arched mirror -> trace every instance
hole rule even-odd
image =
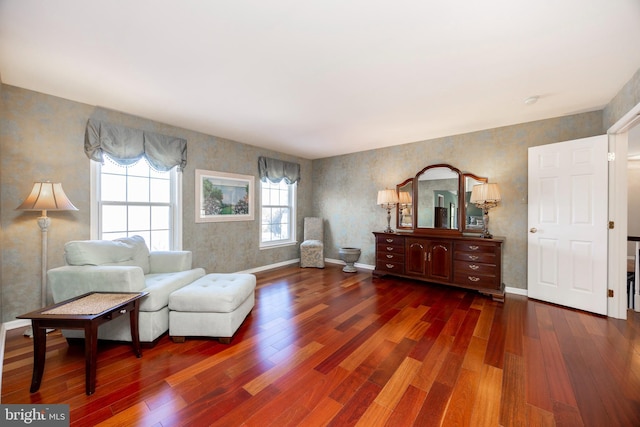
[[[460,222],[461,216],[460,196],[461,188],[461,175],[459,170],[449,165],[439,164],[425,167],[414,177],[414,211],[415,231],[430,230],[441,232],[459,232],[463,229]]]
[[[413,178],[409,178],[402,183],[397,185],[396,188],[398,195],[398,203],[396,227],[399,229],[413,229]]]
[[[483,184],[488,182],[488,178],[484,177],[479,177],[469,173],[463,174],[464,196],[464,226],[462,231],[466,233],[482,233],[483,229],[483,211],[470,202],[470,198],[473,187],[475,185]]]

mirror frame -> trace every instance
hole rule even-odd
[[[396,185],[396,192],[399,193],[400,189],[410,183],[412,184],[412,226],[401,226],[401,208],[399,203],[396,207],[396,228],[404,232],[411,232],[423,234],[446,235],[481,234],[482,230],[467,227],[466,218],[467,207],[465,197],[467,188],[466,185],[467,178],[471,178],[480,183],[484,183],[488,182],[488,178],[479,176],[471,173],[463,173],[458,169],[451,165],[447,164],[434,164],[425,167],[416,174],[415,177],[407,179],[401,183]],[[458,226],[456,229],[449,229],[430,227],[417,227],[418,203],[418,187],[417,183],[420,176],[428,170],[439,167],[448,168],[453,172],[458,174],[458,210],[457,214]]]
[[[413,183],[415,178],[409,178],[401,183],[396,185],[396,191],[399,197],[400,189],[411,183],[412,186],[411,189],[412,204],[411,202],[411,215],[410,213],[412,223],[411,226],[403,226],[401,219],[402,215],[400,203],[399,202],[396,211],[396,228],[402,230],[412,230],[415,224],[413,216],[413,201],[414,193],[413,195],[414,188]]]
[[[462,185],[463,189],[462,196],[461,200],[463,201],[464,214],[462,223],[462,232],[465,233],[482,234],[482,229],[474,228],[467,228],[466,215],[467,210],[466,199],[466,190],[467,192],[466,184],[467,178],[471,178],[480,183],[488,183],[488,177],[481,177],[474,174],[468,173],[463,173],[462,176]],[[471,191],[471,188],[468,189]]]
[[[444,234],[454,234],[458,235],[462,233],[462,228],[461,221],[463,217],[464,204],[459,203],[465,199],[461,196],[463,188],[463,180],[461,179],[463,175],[460,170],[448,164],[435,164],[427,166],[421,170],[415,175],[413,189],[413,228],[415,233]],[[446,228],[424,227],[417,227],[418,209],[415,207],[419,206],[418,185],[414,183],[419,182],[419,177],[428,170],[436,168],[447,168],[458,175],[458,210],[457,214],[458,227],[454,229]]]

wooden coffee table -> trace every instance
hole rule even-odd
[[[32,323],[34,344],[34,362],[32,380],[30,392],[35,393],[40,387],[44,369],[46,346],[46,328],[75,329],[83,329],[85,334],[85,355],[86,395],[94,394],[96,383],[96,372],[98,329],[100,325],[123,315],[129,312],[132,343],[134,353],[138,358],[142,357],[138,331],[138,318],[139,300],[149,292],[91,292],[57,304],[36,310],[16,317],[22,319],[30,319]]]

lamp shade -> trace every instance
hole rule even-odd
[[[410,193],[405,191],[401,191],[398,193],[399,203],[402,204],[411,204],[412,202],[412,198]]]
[[[470,202],[476,204],[480,204],[490,202],[499,202],[501,199],[499,188],[496,183],[485,183],[476,185],[472,188],[472,192],[470,198]]]
[[[378,205],[387,205],[394,204],[398,203],[398,196],[395,190],[391,189],[386,189],[378,191],[377,202]]]
[[[25,199],[21,205],[16,208],[17,210],[30,211],[55,211],[78,210],[71,202],[66,195],[62,187],[61,183],[54,183],[48,182],[35,182],[29,196]]]

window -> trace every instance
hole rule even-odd
[[[146,160],[142,159],[133,165],[126,167],[117,164],[106,156],[104,165],[93,161],[94,191],[92,205],[92,238],[111,240],[121,237],[136,235],[142,236],[150,250],[176,250],[181,248],[181,220],[180,195],[179,191],[181,174],[174,168],[168,172],[159,172],[150,167]]]
[[[295,228],[295,196],[296,184],[287,184],[283,179],[279,183],[275,184],[267,180],[266,182],[261,181],[261,247],[267,247],[288,244],[296,243]]]

